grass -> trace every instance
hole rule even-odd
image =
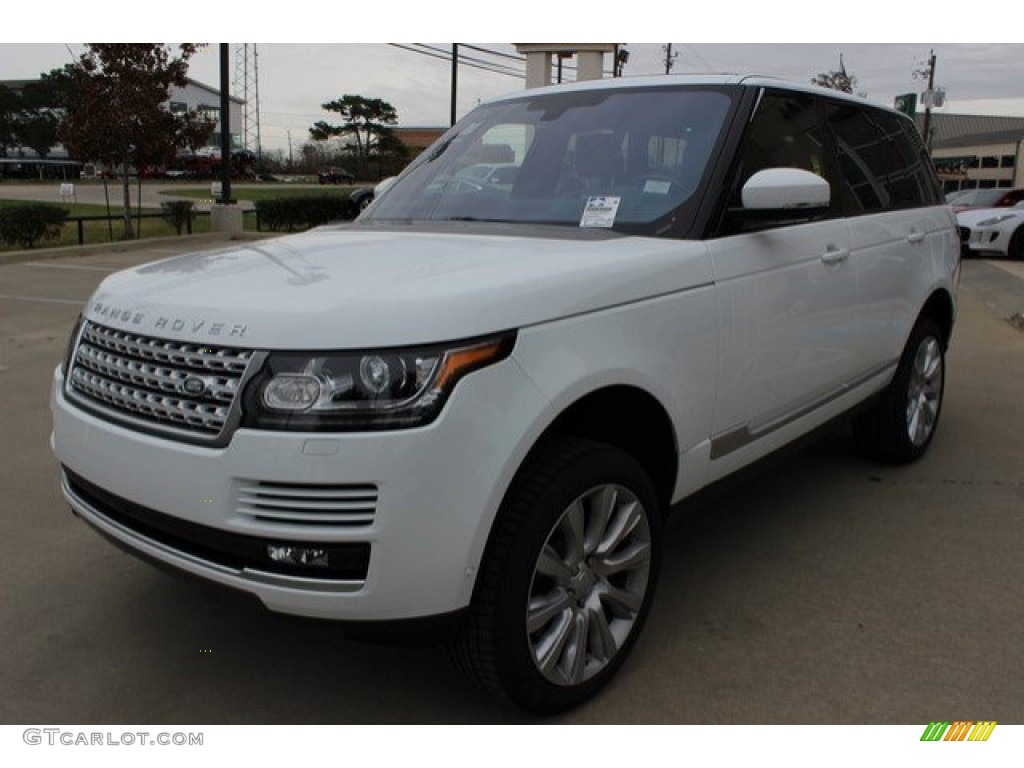
[[[323,186],[314,184],[262,186],[252,186],[231,184],[232,197],[239,201],[254,201],[294,197],[305,197],[318,195],[347,198],[357,186]],[[83,238],[85,245],[120,241],[123,230],[121,217],[110,222],[104,221],[83,221]],[[146,218],[138,220],[132,218],[136,234],[139,239],[176,236],[176,230],[160,218]],[[70,220],[63,228],[59,239],[38,242],[35,248],[43,248],[78,245],[78,224]],[[69,218],[108,215],[106,205],[75,203],[52,203],[69,210]],[[170,198],[189,198],[197,200],[211,200],[210,186],[202,187],[183,186],[160,192]],[[192,228],[194,234],[210,232],[210,216],[202,215],[194,218]],[[256,218],[252,214],[243,216],[244,228],[248,231],[256,231]],[[112,200],[110,216],[123,217],[123,207]],[[0,207],[23,204],[30,201],[0,199]],[[20,250],[20,246],[10,246],[0,242],[0,251]],[[142,208],[142,214],[160,213],[160,208]],[[132,207],[133,217],[139,211]]]
[[[107,209],[105,205],[69,203],[59,205],[69,211],[69,219],[62,229],[58,239],[37,242],[35,248],[46,248],[79,245],[77,222],[70,219],[76,217],[107,216]],[[123,218],[117,218],[112,221],[86,221],[82,223],[84,244],[97,244],[122,241]],[[161,218],[134,219],[138,209],[132,207],[133,228],[138,239],[178,236],[176,230]],[[208,233],[211,229],[209,216],[201,215],[193,219],[192,234]],[[256,227],[255,215],[246,215],[243,219],[245,229],[255,231]],[[0,207],[15,206],[29,202],[20,200],[0,200]],[[112,205],[110,211],[111,216],[123,217],[123,207]],[[20,246],[0,243],[0,251],[21,250]],[[142,214],[160,213],[160,209],[142,208]]]
[[[331,197],[342,197],[346,199],[357,186],[321,186],[305,185],[299,186],[251,187],[232,184],[231,191],[232,197],[239,201],[255,201],[293,197],[305,197],[319,195]],[[205,200],[211,199],[210,187],[202,188],[183,187],[170,190],[163,190],[160,194],[172,197],[182,197]]]

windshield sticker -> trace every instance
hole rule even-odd
[[[647,194],[654,194],[665,195],[669,194],[671,188],[672,182],[667,180],[648,179],[646,180],[642,191]]]
[[[616,196],[607,197],[592,197],[588,198],[580,223],[579,227],[594,227],[611,228],[614,224],[621,198]]]

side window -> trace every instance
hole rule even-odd
[[[892,205],[888,184],[888,165],[880,128],[872,118],[871,113],[848,104],[830,103],[828,107],[829,121],[834,133],[840,174],[840,179],[833,191],[841,210],[846,214],[856,214],[888,209]]]
[[[765,92],[746,134],[740,156],[738,171],[729,202],[729,209],[741,208],[741,192],[743,184],[758,171],[770,168],[798,168],[813,172],[829,181],[833,189],[833,210],[839,210],[834,202],[835,186],[828,157],[827,131],[822,121],[818,102],[813,97],[801,94]],[[739,215],[727,213],[724,228],[725,234],[777,226],[792,223],[791,219],[772,221],[759,217],[755,220]]]
[[[936,204],[941,197],[934,171],[922,141],[909,122],[894,114],[877,112],[877,121],[883,133],[889,170],[888,183],[892,208],[908,208]]]

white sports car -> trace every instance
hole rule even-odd
[[[988,252],[995,252],[1016,260],[1024,259],[1024,201],[1012,207],[995,208],[963,211],[957,214],[957,221],[960,228],[964,255],[972,255]]]

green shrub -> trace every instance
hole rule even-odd
[[[175,229],[178,235],[181,235],[183,230],[190,222],[193,213],[194,205],[193,201],[186,200],[162,201],[161,206],[163,213],[162,219],[170,226]]]
[[[256,200],[255,205],[261,227],[265,226],[272,231],[286,230],[290,232],[298,228],[314,227],[334,221],[352,218],[347,199],[339,196],[311,195],[262,200]]]
[[[63,226],[69,214],[68,210],[62,207],[41,203],[29,203],[0,207],[0,240],[9,245],[16,245],[26,248],[33,248],[38,240],[59,238]]]

